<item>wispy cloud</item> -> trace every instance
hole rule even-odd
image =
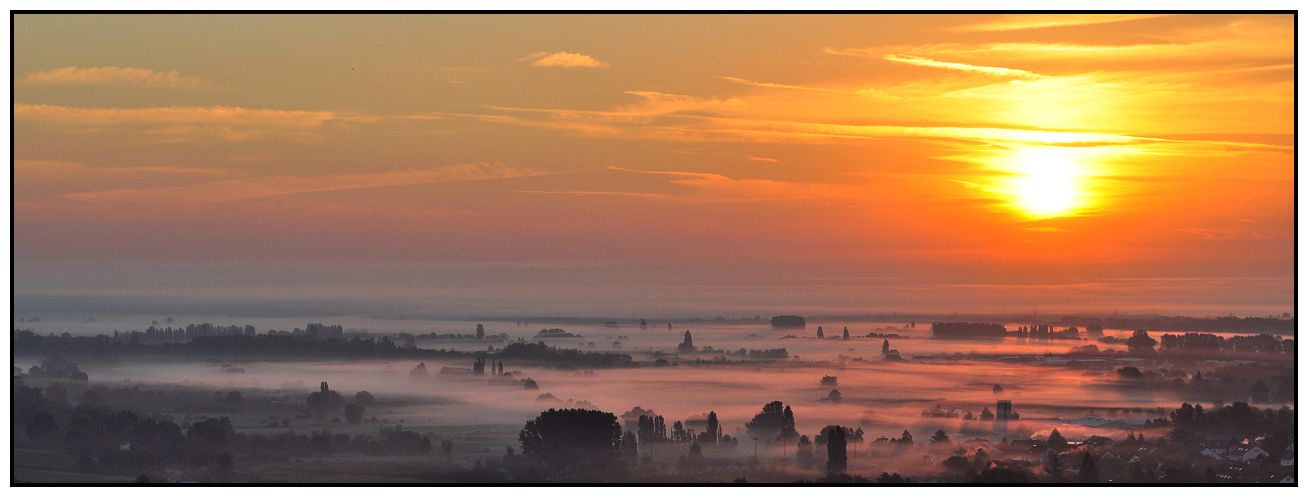
[[[919,66],[990,75],[1011,78],[1039,78],[1041,75],[1025,70],[994,66],[977,65],[963,63],[942,61],[923,57],[904,55],[892,55],[884,56],[887,61]]]
[[[1037,29],[1078,26],[1124,22],[1163,17],[1169,14],[1020,14],[1003,16],[996,20],[964,26],[956,29],[963,31],[980,31],[987,32]]]
[[[441,166],[431,168],[394,170],[363,173],[308,176],[309,175],[283,175],[248,177],[157,188],[134,188],[71,193],[65,196],[72,200],[96,204],[111,204],[145,202],[152,203],[158,202],[207,203],[264,198],[310,193],[338,191],[448,182],[514,178],[542,174],[529,168],[499,163],[473,163]]]
[[[30,73],[22,80],[29,84],[57,86],[133,86],[153,88],[188,89],[198,89],[211,88],[215,84],[195,76],[183,75],[176,71],[160,71],[144,68],[110,66],[90,67],[68,66]]]
[[[48,123],[85,131],[107,131],[115,128],[129,126],[159,141],[184,141],[202,138],[211,138],[229,141],[241,141],[276,134],[297,135],[301,137],[341,117],[337,113],[329,111],[282,110],[236,107],[198,107],[194,106],[129,108],[105,107],[91,108],[33,104],[16,104],[13,111],[15,120]]]
[[[777,159],[768,157],[757,156],[751,155],[746,155],[746,158],[751,161],[759,162],[772,163],[780,163],[781,161]]]
[[[532,66],[541,67],[578,68],[598,68],[607,67],[607,63],[598,60],[589,55],[573,52],[560,51],[558,52],[537,52],[528,55],[518,60],[530,62]]]

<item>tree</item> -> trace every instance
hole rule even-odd
[[[1152,353],[1158,342],[1149,336],[1146,330],[1135,330],[1132,336],[1126,342],[1128,349],[1131,353]]]
[[[778,437],[780,441],[787,443],[792,440],[794,440],[798,437],[798,433],[795,428],[796,424],[794,415],[791,407],[787,405],[783,410],[781,431]]]
[[[827,466],[829,473],[843,473],[847,467],[847,444],[845,431],[843,427],[837,426],[828,426],[823,429],[827,443],[828,461]]]
[[[1250,399],[1252,402],[1265,403],[1269,402],[1269,389],[1266,383],[1261,379],[1257,379],[1251,388],[1250,393]]]
[[[714,411],[710,411],[707,417],[706,424],[706,430],[705,435],[709,442],[714,445],[717,445],[722,433],[721,427],[717,416]]]
[[[1049,455],[1049,460],[1046,469],[1047,472],[1054,481],[1062,481],[1062,468],[1058,453],[1051,452]]]
[[[549,409],[526,423],[518,435],[522,446],[522,453],[538,463],[555,470],[569,471],[602,468],[619,458],[623,433],[615,415],[602,411],[582,409]]]
[[[697,443],[692,443],[688,452],[688,459],[692,466],[697,468],[702,466],[704,462],[704,458],[701,446]]]
[[[843,327],[842,339],[847,340],[850,338],[849,331],[847,327]]]
[[[682,443],[683,442],[690,441],[687,433],[682,422],[680,421],[675,421],[672,428],[671,435],[672,442]]]
[[[691,353],[695,352],[695,347],[693,343],[693,338],[690,330],[686,330],[684,334],[682,343],[678,345],[678,351],[681,353]]]
[[[448,457],[452,454],[453,449],[454,445],[452,441],[448,440],[443,440],[441,443],[441,450],[444,455]]]
[[[807,435],[801,435],[798,442],[797,459],[801,466],[810,466],[814,461],[813,445],[810,439]]]
[[[750,435],[762,439],[770,440],[775,439],[780,435],[785,425],[784,411],[785,407],[781,401],[773,401],[763,406],[761,412],[755,415],[750,422],[746,422],[746,428]]]
[[[899,440],[900,443],[909,444],[913,443],[913,438],[911,434],[908,430],[904,430]]]
[[[817,330],[816,331],[816,337],[819,338],[824,338],[824,331],[822,326],[818,326]]]
[[[1087,450],[1082,459],[1078,475],[1079,479],[1082,483],[1094,483],[1098,482],[1098,471],[1093,457]]]
[[[652,443],[655,438],[655,425],[653,417],[646,415],[640,415],[638,419],[637,426],[638,440],[642,443]]]
[[[942,429],[938,429],[930,438],[931,443],[937,443],[948,442],[949,438],[946,432]]]
[[[32,416],[31,420],[27,425],[25,429],[26,434],[29,438],[37,440],[49,440],[55,438],[58,433],[58,426],[54,415],[48,411],[41,411]]]
[[[883,355],[888,354],[890,350],[890,345],[888,339],[883,339],[882,350]]]
[[[354,402],[360,405],[365,406],[369,406],[375,403],[375,398],[369,391],[364,390],[356,393],[354,397]]]
[[[242,394],[238,391],[232,391],[227,394],[225,398],[226,402],[230,405],[238,405],[242,403],[243,399]]]
[[[1067,441],[1055,427],[1051,432],[1047,440],[1047,442],[1051,449],[1060,452],[1067,447]]]
[[[320,414],[340,409],[344,403],[344,398],[338,393],[330,389],[326,381],[320,383],[320,391],[309,394],[306,400],[306,405],[310,410]]]
[[[638,462],[639,446],[636,434],[630,431],[626,431],[623,435],[621,441],[621,456],[623,461],[630,465],[634,465]]]
[[[365,408],[355,403],[345,405],[344,412],[346,419],[349,424],[359,424],[362,420],[363,415],[365,411]]]
[[[481,339],[485,337],[485,330],[484,325],[480,323],[476,325],[476,338]]]
[[[186,434],[187,440],[194,444],[215,448],[222,448],[235,438],[235,431],[227,417],[221,417],[216,419],[210,418],[192,424]]]

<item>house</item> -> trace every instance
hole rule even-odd
[[[1255,445],[1244,445],[1242,444],[1228,451],[1227,458],[1245,463],[1250,463],[1257,460],[1260,457],[1270,457],[1270,453]]]
[[[1216,448],[1205,448],[1199,453],[1214,460],[1219,460],[1223,459],[1225,451],[1224,449]]]

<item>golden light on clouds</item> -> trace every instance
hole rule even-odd
[[[1292,258],[1294,149],[1293,15],[977,15],[938,16],[409,16],[218,17],[104,16],[84,19],[75,37],[60,16],[19,16],[15,23],[15,158],[22,166],[15,188],[17,255],[296,258],[297,235],[311,240],[320,258],[426,259],[710,261],[748,256],[770,266],[809,258],[852,271],[893,261],[953,268],[980,260],[1017,265],[1012,275],[1043,275],[1020,266],[1034,260],[1124,277],[1161,260],[1184,273],[1211,276],[1212,267],[1277,276]],[[318,211],[333,212],[340,222],[318,226]],[[186,40],[214,30],[244,35]],[[146,229],[170,219],[167,237]],[[325,32],[342,33],[340,43],[322,41]],[[80,50],[90,39],[101,45],[99,53]]]

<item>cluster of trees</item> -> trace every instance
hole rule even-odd
[[[1252,336],[1234,336],[1227,338],[1208,333],[1186,333],[1182,334],[1164,334],[1161,338],[1161,350],[1168,351],[1210,351],[1225,350],[1243,352],[1289,353],[1294,352],[1294,340],[1285,340],[1278,336],[1263,334]]]
[[[990,338],[1007,336],[1007,332],[1002,324],[998,323],[954,322],[933,322],[932,327],[932,336],[938,338]]]
[[[790,406],[784,404],[780,401],[773,401],[763,406],[762,410],[746,423],[746,429],[751,437],[766,441],[775,441],[789,442],[798,439],[799,435],[795,428],[795,419],[794,414]]]
[[[540,466],[555,472],[573,473],[607,469],[615,462],[623,460],[620,456],[623,446],[623,433],[615,415],[601,411],[582,409],[549,409],[526,423],[518,436],[522,449],[522,454]],[[635,441],[630,441],[626,443],[630,448]]]
[[[57,378],[84,382],[89,380],[88,376],[85,372],[81,371],[77,364],[68,361],[59,356],[52,356],[45,359],[38,365],[31,366],[28,371],[28,375],[35,377]]]
[[[60,397],[63,389],[56,384],[42,390],[25,385],[21,378],[14,381],[14,424],[26,438],[26,442],[54,448],[75,457],[80,471],[133,472],[153,465],[177,463],[230,468],[236,459],[274,459],[332,452],[379,454],[414,454],[431,452],[431,441],[420,434],[397,427],[382,428],[376,436],[335,434],[320,432],[309,435],[298,435],[291,432],[273,435],[236,433],[228,417],[211,417],[186,425],[129,410],[108,408],[97,391],[89,389],[75,409]],[[362,406],[376,402],[370,393],[362,391],[355,395],[353,403],[344,404],[345,417],[354,423],[362,414]],[[327,388],[311,394],[313,405],[339,406],[345,402],[338,394]],[[227,402],[240,402],[239,391],[221,396]]]
[[[548,361],[555,365],[577,367],[612,367],[629,366],[633,362],[630,355],[615,353],[584,352],[579,350],[554,348],[540,342],[535,343],[527,342],[514,342],[509,344],[497,354],[501,357],[526,360],[533,360]]]
[[[324,381],[320,386],[320,390],[309,394],[306,400],[306,406],[313,414],[322,415],[338,412],[343,413],[348,423],[355,424],[361,423],[366,410],[365,406],[375,402],[375,398],[368,391],[359,391],[354,397],[354,401],[347,403],[344,397],[337,392],[329,388],[328,383]]]
[[[803,317],[795,315],[779,315],[771,318],[770,322],[772,329],[802,329],[806,327],[806,321]]]
[[[1204,410],[1202,406],[1184,403],[1177,409],[1169,412],[1169,421],[1173,427],[1172,438],[1183,441],[1193,441],[1202,440],[1206,435],[1237,436],[1264,435],[1285,437],[1295,433],[1295,418],[1294,409],[1283,407],[1277,410],[1269,409],[1260,410],[1242,402],[1235,402],[1229,405],[1212,410]]]
[[[1147,329],[1168,331],[1173,330],[1185,330],[1205,332],[1250,332],[1288,334],[1294,332],[1294,320],[1265,317],[1250,317],[1240,318],[1232,316],[1216,317],[1165,316],[1139,317],[1086,318],[1074,316],[1067,316],[1060,319],[1063,325],[1097,325],[1103,328],[1118,329]]]

